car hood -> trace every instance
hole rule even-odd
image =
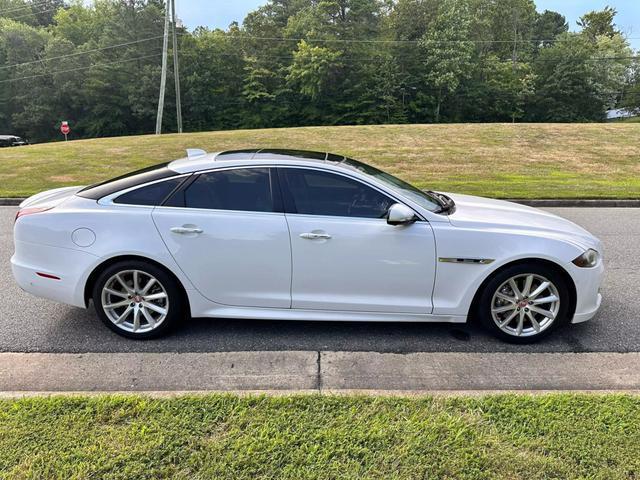
[[[451,224],[457,227],[483,229],[506,230],[517,231],[522,233],[563,240],[585,249],[592,248],[602,252],[602,246],[600,241],[585,229],[566,219],[542,210],[506,201],[466,195],[445,193],[457,204],[455,210],[449,217]]]

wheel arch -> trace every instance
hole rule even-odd
[[[535,264],[544,266],[554,270],[563,277],[568,287],[570,300],[567,314],[570,320],[574,317],[577,300],[577,293],[575,283],[570,274],[560,265],[550,260],[532,257],[534,258],[524,258],[512,261],[505,264],[501,265],[490,273],[483,281],[477,289],[472,300],[468,313],[468,319],[472,320],[476,318],[481,294],[491,280],[498,274],[506,269],[516,265],[529,264]]]
[[[189,298],[183,285],[179,278],[169,268],[155,260],[141,255],[120,255],[109,258],[97,265],[92,271],[88,277],[84,289],[84,296],[85,306],[88,307],[90,299],[92,298],[92,292],[96,281],[100,274],[107,268],[116,263],[123,261],[132,260],[145,262],[163,270],[174,279],[182,296],[185,305],[188,310],[188,315],[191,316]]]

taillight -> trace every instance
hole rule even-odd
[[[47,211],[53,208],[54,207],[33,207],[29,208],[24,208],[19,210],[16,215],[14,222],[17,221],[18,218],[29,215],[42,212]]]

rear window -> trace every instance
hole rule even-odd
[[[148,206],[156,206],[161,204],[171,193],[175,188],[179,186],[186,177],[178,177],[167,180],[158,182],[135,189],[121,195],[113,200],[114,203],[122,204]]]
[[[97,200],[108,195],[139,185],[170,177],[176,175],[176,172],[167,168],[168,162],[148,167],[99,183],[86,187],[78,192],[77,195],[86,198]]]

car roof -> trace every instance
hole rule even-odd
[[[252,164],[265,162],[276,164],[280,163],[287,164],[305,162],[316,162],[338,164],[345,160],[346,156],[324,152],[289,149],[244,149],[240,150],[231,150],[212,153],[199,153],[195,150],[191,151],[196,153],[184,158],[169,163],[168,168],[179,173],[186,173],[221,166],[226,163],[235,165],[245,162]]]
[[[9,139],[13,139],[20,138],[20,137],[13,135],[0,135],[0,139],[6,140]]]

